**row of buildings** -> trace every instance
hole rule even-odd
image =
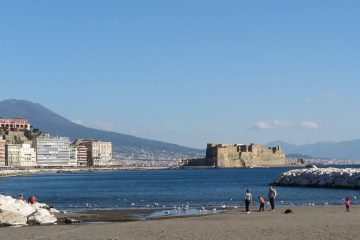
[[[3,140],[0,140],[0,166],[21,167],[80,167],[105,166],[114,165],[114,162],[112,152],[112,143],[97,140],[79,139],[73,142],[71,142],[69,137],[62,137],[52,136],[46,133],[36,137],[31,141],[27,141],[21,144],[15,143],[11,143],[5,139],[5,134]],[[30,129],[30,125],[26,119],[0,119],[0,131],[8,133],[10,132],[22,132]]]

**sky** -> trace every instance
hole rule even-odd
[[[205,148],[206,143],[266,143],[277,140],[281,140],[296,144],[314,143],[320,141],[338,141],[360,138],[359,110],[360,96],[360,58],[359,1],[306,1],[273,0],[253,1],[134,0],[100,1],[83,0],[71,1],[24,1],[0,1],[0,100],[11,99],[22,99],[36,102],[77,123],[87,126],[198,148]]]

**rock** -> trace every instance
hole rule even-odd
[[[20,214],[10,211],[5,210],[1,210],[0,213],[0,226],[12,226],[27,225],[27,217],[24,215]]]
[[[16,199],[9,196],[0,195],[0,225],[5,226],[11,226],[31,224],[52,224],[57,221],[56,217],[51,213],[58,210],[54,209],[50,212],[49,208],[46,204],[40,203],[30,204],[22,200]]]
[[[314,168],[310,169],[301,169],[293,170],[286,172],[282,174],[272,183],[273,185],[288,186],[302,186],[323,187],[346,188],[360,188],[360,183],[359,185],[360,177],[360,169],[354,169],[348,168],[344,169],[330,168],[319,168],[315,169]]]
[[[49,224],[53,224],[57,222],[57,218],[53,215],[47,210],[45,209],[40,209],[32,215],[28,217],[28,223],[31,224],[44,225]]]
[[[64,220],[65,224],[78,224],[82,222],[83,221],[72,218],[67,218]]]

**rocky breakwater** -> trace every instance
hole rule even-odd
[[[41,203],[37,203],[31,204],[19,199],[16,199],[9,196],[0,195],[0,226],[12,226],[31,225],[38,224],[36,225],[52,224],[56,223],[57,219],[54,215],[55,212],[59,212],[55,208],[50,208],[45,204]]]
[[[335,168],[313,168],[309,169],[302,169],[292,170],[284,173],[277,178],[271,185],[284,186],[292,186],[311,187],[344,188],[349,188],[360,189],[360,169],[348,168],[343,169]]]

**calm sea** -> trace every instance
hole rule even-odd
[[[34,194],[40,202],[45,202],[59,209],[66,209],[127,208],[141,208],[163,206],[171,207],[188,203],[193,206],[212,205],[238,205],[243,204],[243,195],[247,187],[252,192],[254,197],[267,195],[268,184],[272,182],[277,176],[290,169],[286,168],[255,168],[251,169],[203,169],[169,170],[131,171],[74,173],[68,174],[40,174],[0,179],[0,192],[15,196],[21,192],[27,197]],[[305,188],[277,187],[278,197],[276,202],[280,205],[306,205],[313,202],[317,204],[341,204],[344,196],[350,196],[353,204],[360,204],[360,190]]]

